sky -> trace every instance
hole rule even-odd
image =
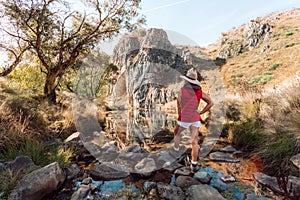
[[[266,15],[273,12],[285,10],[289,10],[295,8],[300,8],[300,0],[225,0],[156,0],[142,0],[141,6],[142,10],[140,11],[145,15],[147,22],[147,26],[144,28],[162,28],[168,31],[168,34],[172,43],[182,43],[200,46],[206,46],[215,42],[221,35],[221,33],[226,31],[234,27],[237,27],[252,20]]]
[[[252,20],[266,15],[273,12],[293,9],[294,8],[300,8],[300,0],[219,0],[142,0],[140,12],[146,17],[147,23],[143,28],[161,28],[167,31],[170,41],[174,44],[194,45],[204,47],[215,42],[222,35],[220,34],[234,27],[237,27]],[[119,38],[118,38],[113,41],[100,45],[105,52],[111,55],[113,51],[113,47],[117,42]],[[0,51],[0,63],[3,63],[3,52]]]

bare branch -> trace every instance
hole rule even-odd
[[[25,52],[30,49],[30,46],[28,46],[22,50],[17,56],[16,52],[10,49],[5,49],[8,51],[9,51],[14,54],[15,58],[15,60],[11,65],[6,68],[4,68],[4,69],[0,74],[1,77],[6,76],[12,72],[22,60],[22,58]]]

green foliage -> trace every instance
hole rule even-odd
[[[285,44],[285,48],[287,48],[292,47],[296,45],[296,43],[291,43],[286,45]]]
[[[278,68],[278,67],[282,65],[282,63],[276,63],[268,67],[269,70],[274,70]]]
[[[35,164],[45,164],[48,158],[45,155],[45,150],[42,144],[38,142],[28,141],[26,141],[25,144],[22,145],[16,148],[16,146],[11,145],[6,148],[7,149],[6,151],[1,153],[0,155],[0,159],[7,160],[14,160],[16,156],[26,155],[30,157],[32,157],[31,158]]]
[[[257,75],[248,79],[248,84],[253,85],[251,86],[259,85],[263,85],[270,81],[274,76],[275,75]]]
[[[267,71],[262,74],[264,75],[273,75],[273,72]]]
[[[1,192],[3,192],[3,196],[1,197],[6,197],[8,196],[10,191],[14,189],[17,185],[20,179],[24,176],[24,172],[16,172],[14,173],[11,169],[7,169],[1,173],[0,174],[1,183],[0,184]]]
[[[9,78],[13,80],[16,84],[17,82],[18,90],[20,90],[29,91],[34,94],[43,92],[43,84],[45,81],[45,76],[41,73],[39,68],[35,65],[24,64],[15,69],[9,76]]]
[[[105,86],[110,83],[114,83],[116,80],[116,73],[118,70],[117,66],[109,63],[110,56],[99,52],[93,52],[82,62],[82,67],[78,70],[76,79],[74,80],[73,89],[76,93],[76,94],[80,96],[91,100],[96,98],[105,93]]]
[[[244,75],[245,74],[241,72],[236,74],[235,73],[235,77],[243,77]]]
[[[286,32],[285,35],[287,37],[288,37],[294,34],[292,31],[288,31],[290,32]]]
[[[263,129],[262,125],[258,120],[254,119],[245,119],[234,123],[231,127],[232,133],[233,143],[236,147],[250,153],[257,151],[265,141],[266,138],[264,137],[263,133]]]
[[[0,155],[0,159],[5,160],[14,160],[17,156],[26,155],[30,157],[32,157],[31,158],[35,164],[43,166],[57,161],[61,166],[66,166],[69,162],[69,160],[73,153],[71,149],[65,149],[59,146],[57,146],[53,149],[47,149],[41,142],[28,140],[23,144],[16,148],[16,146],[12,145],[6,147],[6,151],[2,152]]]
[[[275,175],[279,175],[279,169],[283,167],[285,171],[288,171],[288,167],[290,160],[290,159],[294,154],[296,144],[296,140],[294,137],[288,136],[288,134],[281,132],[279,132],[279,134],[275,136],[272,137],[270,141],[266,144],[265,148],[262,150],[260,154],[261,154],[263,159],[266,164],[264,168],[270,174]]]

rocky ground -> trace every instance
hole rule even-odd
[[[201,168],[195,173],[191,173],[189,158],[190,151],[189,146],[177,159],[169,152],[170,148],[163,148],[150,152],[139,145],[131,145],[122,150],[118,149],[115,142],[110,142],[100,148],[100,153],[97,159],[87,151],[79,133],[75,133],[62,144],[67,148],[71,147],[75,150],[71,165],[62,169],[57,162],[39,169],[28,156],[17,157],[14,161],[1,163],[1,169],[10,168],[14,173],[31,168],[31,172],[25,176],[11,193],[9,197],[13,199],[70,199],[74,200],[85,199],[204,199],[280,199],[295,196],[296,200],[300,194],[300,179],[296,177],[288,177],[288,188],[282,187],[281,181],[262,173],[262,163],[258,156],[253,156],[248,161],[242,158],[243,153],[224,142],[218,144],[214,150],[205,158],[201,159]]]

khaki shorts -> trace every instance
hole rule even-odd
[[[192,122],[185,122],[177,121],[177,124],[182,127],[185,128],[189,128],[190,126],[199,127],[200,127],[200,123],[201,125],[200,121]]]

